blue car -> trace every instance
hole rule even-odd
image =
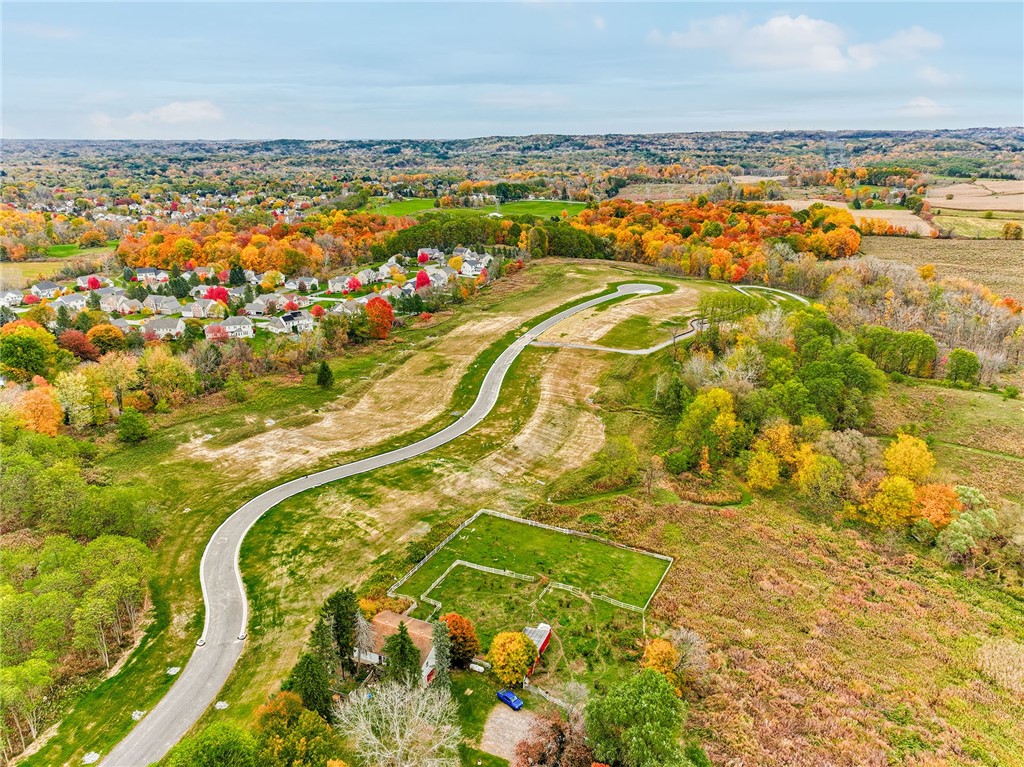
[[[523,708],[524,704],[522,700],[510,690],[500,690],[497,694],[498,699],[514,710],[517,711]]]

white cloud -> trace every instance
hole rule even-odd
[[[947,72],[930,65],[920,67],[917,71],[917,76],[926,83],[937,86],[946,86],[961,81],[962,77],[956,74]]]
[[[600,16],[594,16],[592,19],[592,23],[595,29],[600,30],[604,30],[606,27],[606,21],[604,17]]]
[[[912,99],[900,110],[900,114],[912,117],[937,117],[946,116],[952,114],[953,110],[949,107],[938,103],[931,98],[920,96]]]
[[[25,23],[19,22],[10,25],[11,30],[19,34],[39,39],[52,40],[67,40],[76,38],[80,36],[79,30],[69,27],[55,25],[36,23]]]
[[[89,118],[94,127],[107,128],[120,124],[128,126],[152,124],[157,125],[173,125],[218,122],[223,120],[225,116],[222,110],[210,101],[175,101],[144,112],[140,111],[132,113],[124,118],[116,118],[102,112],[93,113]]]
[[[732,14],[691,21],[686,30],[670,32],[667,36],[655,28],[648,36],[648,42],[686,49],[721,49],[737,66],[760,71],[803,70],[831,73],[872,69],[890,59],[916,59],[925,51],[941,48],[943,42],[941,37],[918,26],[899,31],[890,37],[873,43],[848,44],[846,32],[836,24],[802,14],[797,16],[785,14],[776,15],[762,24],[750,25],[745,16]]]

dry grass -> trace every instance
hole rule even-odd
[[[997,240],[970,240],[916,239],[892,237],[864,237],[860,248],[865,255],[914,265],[934,264],[939,277],[962,277],[987,286],[998,294],[1024,298],[1024,245],[1020,242]]]
[[[931,226],[909,210],[901,209],[890,209],[878,210],[866,208],[859,210],[850,209],[846,203],[819,199],[788,199],[779,201],[779,204],[789,205],[793,210],[803,210],[815,203],[822,203],[828,206],[844,209],[848,209],[856,222],[862,218],[884,220],[894,225],[925,236],[930,236],[934,230]]]
[[[934,187],[929,190],[926,198],[934,208],[947,208],[960,210],[981,211],[991,210],[1024,212],[1024,180],[995,180],[981,179],[972,183],[958,183],[947,186]],[[952,193],[953,199],[946,199]]]
[[[24,262],[6,262],[0,263],[0,287],[17,289],[21,289],[40,279],[46,279],[54,275],[64,267],[68,265],[66,261],[52,260],[54,261]]]
[[[585,529],[594,517],[613,538],[675,556],[676,561],[653,603],[648,629],[656,631],[681,624],[706,638],[711,648],[711,672],[699,693],[691,696],[689,726],[707,735],[703,744],[715,765],[798,767],[924,764],[937,765],[1024,765],[1024,700],[981,678],[975,669],[975,648],[994,631],[1024,639],[1024,618],[1011,599],[982,583],[968,583],[935,563],[909,554],[897,555],[851,530],[837,530],[805,518],[792,503],[760,499],[743,508],[713,509],[683,503],[655,506],[639,498],[624,497],[569,507],[554,507],[537,515],[545,521]]]
[[[988,642],[978,649],[977,662],[980,671],[1003,687],[1013,692],[1024,696],[1024,645],[1008,639],[996,639]]]

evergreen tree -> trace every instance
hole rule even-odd
[[[433,684],[450,690],[451,682],[450,676],[451,658],[451,643],[448,625],[441,621],[434,621],[433,626],[432,639],[435,657],[435,672]]]
[[[304,653],[281,688],[296,693],[301,698],[304,706],[310,710],[316,712],[327,721],[331,722],[332,699],[329,687],[329,681],[326,669],[320,659],[309,653]]]
[[[87,308],[91,310],[100,310],[100,296],[95,291],[91,291],[87,299]]]
[[[243,268],[240,265],[236,264],[231,267],[229,274],[229,284],[232,286],[240,286],[246,283],[246,280]]]
[[[59,307],[56,314],[56,327],[58,335],[62,331],[71,327],[72,323],[72,318],[68,309],[67,306],[62,304]]]
[[[310,638],[310,650],[323,664],[329,675],[333,676],[338,673],[341,664],[333,634],[332,620],[330,615],[324,611],[316,623]]]
[[[317,384],[323,389],[329,389],[333,386],[334,380],[334,375],[330,367],[326,361],[321,361],[318,371],[317,378]]]
[[[147,437],[149,433],[149,427],[144,415],[131,407],[126,407],[122,413],[118,421],[118,435],[121,441],[134,444],[141,441]]]
[[[421,664],[419,651],[413,642],[409,634],[405,623],[401,621],[398,633],[387,638],[383,650],[383,654],[387,660],[382,676],[384,681],[394,681],[409,686],[415,686],[419,682],[421,674]]]
[[[356,595],[349,589],[335,592],[324,604],[324,614],[329,617],[340,662],[344,670],[350,673],[355,671],[354,651],[355,647],[355,633],[357,614],[359,609]]]

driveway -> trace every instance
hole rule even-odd
[[[514,763],[516,746],[528,736],[531,725],[538,719],[537,715],[525,709],[514,711],[506,705],[500,703],[491,712],[485,724],[480,746],[480,750],[505,759]]]

